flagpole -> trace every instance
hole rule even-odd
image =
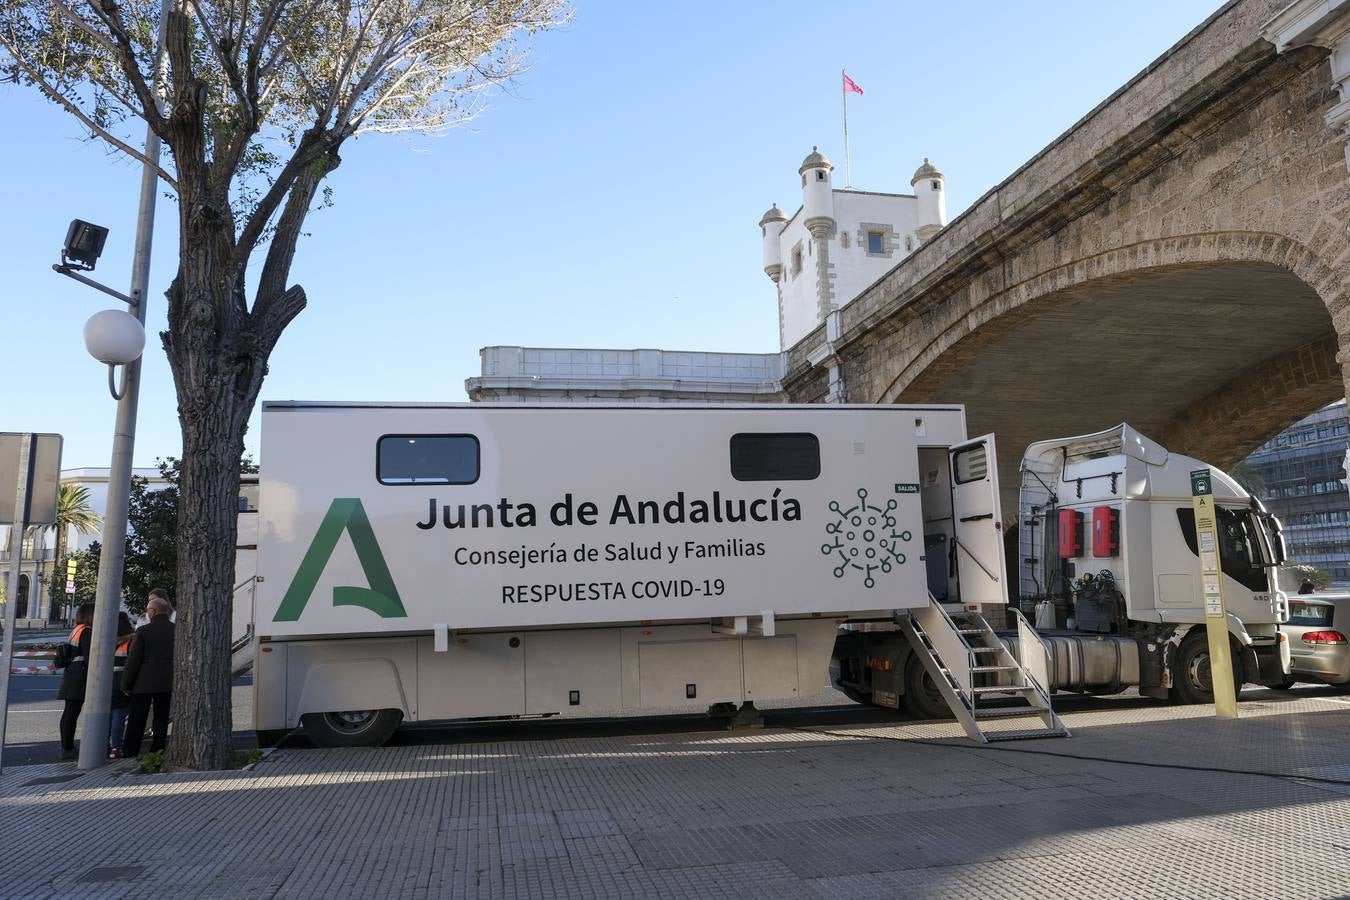
[[[846,174],[846,189],[851,189],[851,166],[847,122],[847,98],[846,71],[841,69],[841,91],[843,111],[843,126]]]

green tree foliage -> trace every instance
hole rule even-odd
[[[128,533],[123,580],[123,595],[125,604],[138,614],[143,614],[149,592],[157,587],[166,590],[172,595],[177,573],[178,550],[177,544],[181,473],[181,461],[174,457],[156,460],[164,485],[152,484],[143,478],[133,477],[128,510]],[[240,474],[256,474],[259,468],[247,455],[240,462]]]
[[[73,616],[74,608],[80,604],[95,602],[96,590],[101,552],[101,542],[93,541],[87,548],[61,558],[56,577],[49,583],[49,595],[54,609],[61,609],[63,605],[69,605],[66,616],[67,620]],[[67,563],[73,559],[77,565],[75,576],[75,593],[73,597],[65,593]]]

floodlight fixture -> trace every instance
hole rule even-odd
[[[109,229],[82,220],[76,219],[70,223],[62,252],[62,266],[83,271],[93,271],[102,252]]]

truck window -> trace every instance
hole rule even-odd
[[[733,478],[742,481],[768,481],[813,480],[820,475],[820,451],[817,436],[809,433],[740,433],[732,436],[730,443],[730,461]]]
[[[457,434],[453,435],[387,435],[380,437],[377,443],[377,477],[380,484],[397,485],[472,484],[478,480],[480,468],[480,452],[478,439],[474,435]]]
[[[982,443],[960,450],[954,455],[955,479],[958,484],[962,484],[984,480],[988,474],[987,448],[985,443]]]
[[[1254,592],[1264,592],[1269,590],[1268,580],[1255,532],[1258,523],[1254,522],[1250,511],[1217,507],[1220,561],[1224,573]],[[1194,512],[1192,508],[1183,507],[1176,510],[1183,538],[1190,551],[1198,558],[1196,541]]]
[[[1291,599],[1289,604],[1290,612],[1289,625],[1293,626],[1323,628],[1330,628],[1333,623],[1333,613],[1334,607],[1330,604],[1301,602]]]

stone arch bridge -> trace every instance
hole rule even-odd
[[[1341,78],[1350,81],[1350,0],[1234,0],[792,349],[783,386],[793,401],[964,402],[972,434],[997,433],[1005,508],[1014,497],[1019,453],[1031,440],[1089,432],[1126,420],[1172,449],[1228,467],[1287,425],[1345,394],[1350,378],[1350,187],[1345,132],[1350,106],[1339,94]]]

